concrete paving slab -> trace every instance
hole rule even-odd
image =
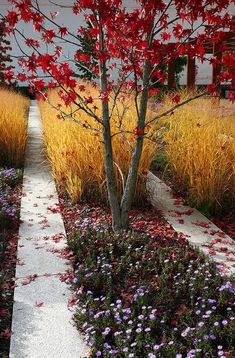
[[[19,358],[55,358],[59,357],[68,358],[82,357],[87,356],[87,348],[78,332],[73,326],[71,320],[71,314],[68,310],[67,303],[69,296],[67,285],[59,280],[59,277],[42,277],[38,278],[30,284],[21,287],[17,289],[15,294],[13,336],[12,336],[10,357]]]
[[[190,243],[198,247],[206,254],[210,256],[217,262],[228,268],[228,274],[235,274],[235,241],[232,239],[208,219],[197,210],[188,206],[184,205],[183,200],[175,197],[172,189],[152,173],[149,171],[147,181],[147,188],[152,205],[161,211],[161,212],[164,217],[178,233],[183,233],[188,239]]]
[[[71,314],[67,307],[68,301],[72,294],[66,284],[60,281],[59,276],[67,271],[69,267],[68,263],[62,254],[66,246],[66,233],[61,215],[58,211],[52,209],[58,209],[58,199],[54,181],[50,173],[50,167],[44,154],[44,150],[39,112],[35,101],[32,101],[29,113],[28,138],[23,183],[23,195],[21,203],[21,217],[22,221],[19,231],[20,238],[18,245],[16,272],[16,286],[14,294],[14,301],[12,323],[13,334],[11,338],[10,351],[10,358],[80,358],[89,356],[89,350],[73,323]],[[35,278],[31,281],[27,284],[28,276]]]

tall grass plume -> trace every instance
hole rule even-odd
[[[198,207],[210,212],[223,210],[227,208],[231,208],[235,203],[235,109],[233,104],[226,100],[215,101],[215,99],[203,98],[194,101],[182,107],[174,112],[168,119],[166,123],[167,129],[165,133],[166,149],[168,157],[174,172],[174,179],[181,190],[187,192],[189,198],[191,202]],[[182,92],[181,97],[182,100],[190,96],[190,93]],[[169,96],[165,101],[165,107],[171,106]]]
[[[15,92],[4,88],[0,88],[0,95],[1,99],[0,104],[0,166],[3,166],[19,168],[23,166],[27,135],[27,119],[29,104],[29,100],[21,94]]]
[[[87,198],[107,200],[106,185],[104,167],[104,146],[101,132],[96,132],[88,129],[74,122],[70,118],[63,120],[57,118],[58,112],[47,103],[40,101],[40,108],[43,125],[47,154],[52,166],[53,174],[57,182],[59,188],[66,191],[74,202]],[[121,197],[127,176],[131,157],[131,151],[136,139],[134,133],[136,126],[136,119],[134,103],[131,99],[130,101],[118,102],[117,107],[113,114],[111,121],[114,162],[118,192]],[[143,199],[145,192],[146,173],[149,168],[154,155],[156,151],[156,144],[149,140],[145,140],[138,176],[135,194],[135,202],[140,203]],[[82,112],[75,117],[82,122],[88,124],[97,129],[102,130],[102,126],[96,122],[83,112]],[[60,102],[56,90],[49,93],[49,100],[55,105]],[[86,84],[93,99],[98,97],[97,90],[90,85]],[[100,102],[98,98],[94,103],[97,107],[97,113],[101,113]],[[150,127],[147,134],[152,135],[153,131]],[[68,109],[64,105],[63,110],[68,113]],[[120,117],[121,111],[123,115],[121,120]]]

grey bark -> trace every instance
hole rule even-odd
[[[112,215],[112,226],[114,231],[118,231],[122,229],[121,220],[121,215],[116,184],[114,169],[112,143],[111,130],[110,126],[109,107],[108,102],[102,100],[102,109],[103,131],[103,136],[105,151],[105,169],[107,185],[108,197]],[[107,83],[107,70],[105,61],[102,61],[100,67],[100,81],[101,89],[102,93],[106,93],[108,88]],[[103,40],[102,33],[101,38],[101,42],[103,46]]]
[[[142,135],[137,138],[136,142],[136,146],[132,156],[128,175],[125,188],[122,199],[121,204],[121,225],[123,229],[127,229],[129,222],[129,214],[133,200],[135,192],[137,180],[139,164],[140,162],[143,146],[144,137]],[[146,61],[144,68],[143,83],[143,89],[140,102],[140,108],[138,120],[138,129],[144,130],[145,126],[145,122],[147,109],[148,97],[148,90],[150,71],[151,67],[150,63]]]

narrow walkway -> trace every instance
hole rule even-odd
[[[176,199],[170,187],[169,187],[152,173],[149,171],[148,176],[147,187],[150,197],[153,206],[160,210],[163,216],[174,229],[177,233],[182,232],[188,239],[190,243],[198,247],[206,254],[212,257],[212,259],[228,268],[227,273],[230,274],[235,273],[235,241],[233,240],[209,220],[197,210],[183,204],[183,200]]]
[[[11,345],[10,346],[10,358],[78,358],[88,356],[88,349],[71,320],[71,314],[67,307],[70,292],[66,284],[60,280],[60,274],[64,274],[69,267],[65,260],[59,256],[61,252],[66,246],[65,231],[61,214],[50,208],[55,208],[58,203],[58,199],[54,182],[50,172],[50,168],[43,153],[43,145],[39,111],[36,102],[32,101],[29,114],[28,139],[23,184],[23,196],[21,204],[21,216],[22,222],[20,226],[16,272],[16,286],[14,294],[14,300]]]

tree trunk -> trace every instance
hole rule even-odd
[[[139,136],[136,141],[136,146],[132,156],[128,176],[120,206],[118,198],[113,162],[112,139],[111,134],[108,101],[102,101],[102,118],[104,127],[103,130],[103,135],[105,150],[105,168],[107,184],[108,196],[112,214],[112,226],[114,231],[116,232],[128,229],[129,221],[129,214],[135,191],[140,160],[142,152],[144,136],[143,135]],[[140,108],[137,125],[140,130],[144,131],[148,99],[149,76],[150,76],[151,65],[147,60],[144,65],[143,82],[143,88],[140,103]],[[103,94],[107,93],[108,86],[107,79],[107,69],[105,60],[100,61],[100,80],[101,90]],[[104,45],[103,32],[101,28],[100,35],[101,53],[104,54]]]
[[[106,117],[103,117],[104,123],[103,137],[104,141],[105,151],[105,168],[107,184],[108,197],[111,209],[112,217],[112,225],[114,232],[122,230],[121,219],[120,204],[119,204],[117,192],[116,183],[113,165],[113,158],[111,138],[110,125],[109,121],[104,119]],[[106,108],[107,103],[103,103],[104,107]],[[107,110],[104,108],[104,113]]]
[[[102,109],[103,131],[103,136],[105,152],[105,169],[107,185],[108,197],[109,203],[111,208],[112,218],[112,226],[114,231],[120,231],[122,227],[121,224],[121,217],[120,206],[118,198],[115,175],[114,170],[113,159],[112,142],[110,125],[109,110],[109,106],[107,101],[102,100]],[[103,59],[100,64],[100,82],[102,94],[106,94],[108,89],[107,80],[107,71],[106,64]],[[103,52],[103,33],[101,32],[101,47]]]
[[[126,184],[121,203],[121,225],[123,229],[128,229],[129,221],[129,214],[135,192],[137,180],[139,165],[141,157],[143,146],[143,142],[144,138],[142,135],[137,138],[135,150],[132,156],[128,175]],[[149,79],[151,67],[150,63],[146,61],[144,68],[143,84],[143,88],[140,103],[140,109],[138,121],[138,128],[144,132],[146,115],[147,111],[148,95]]]

